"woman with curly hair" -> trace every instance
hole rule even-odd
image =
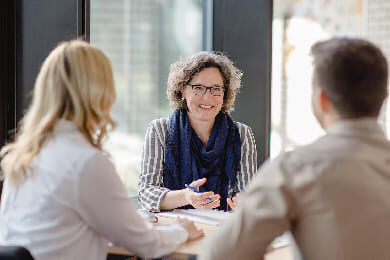
[[[143,208],[153,211],[168,210],[176,208],[191,208],[228,210],[228,206],[235,207],[237,194],[243,190],[257,170],[257,154],[253,134],[249,127],[241,123],[233,121],[229,114],[233,109],[235,98],[240,86],[242,73],[234,66],[232,61],[221,53],[201,52],[186,60],[177,62],[171,65],[168,81],[167,93],[174,112],[169,118],[163,118],[152,121],[148,128],[145,139],[139,184],[139,201]],[[197,189],[201,193],[195,193],[191,187]]]

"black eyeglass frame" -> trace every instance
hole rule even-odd
[[[192,90],[193,94],[198,95],[204,95],[208,92],[206,91],[209,90],[211,94],[211,95],[216,96],[223,96],[225,92],[225,88],[223,87],[206,86],[201,84],[190,84],[188,83],[184,85],[188,86],[187,85],[192,87]],[[201,87],[205,88],[204,92],[201,94],[196,94],[194,91],[194,87]],[[222,90],[221,94],[217,95],[213,95],[214,89],[220,89]]]

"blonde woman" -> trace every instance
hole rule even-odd
[[[233,109],[234,102],[241,82],[241,71],[234,66],[232,61],[221,53],[201,52],[191,57],[172,64],[168,79],[168,88],[167,93],[174,111],[170,118],[163,118],[152,121],[146,133],[139,185],[139,201],[143,207],[153,211],[166,210],[182,207],[191,208],[229,210],[228,205],[235,207],[237,194],[243,190],[249,182],[257,169],[257,155],[255,142],[251,129],[244,124],[233,121],[229,114]],[[199,189],[201,193],[194,192],[191,188]]]
[[[110,161],[102,151],[102,142],[109,128],[113,127],[114,123],[110,116],[110,111],[115,99],[115,91],[111,66],[109,61],[101,51],[85,42],[76,40],[61,44],[51,52],[44,62],[36,80],[32,104],[22,121],[16,141],[3,148],[1,153],[3,157],[1,164],[5,177],[5,182],[1,206],[1,235],[3,244],[25,246],[36,259],[106,259],[109,241],[117,245],[122,246],[140,256],[147,257],[156,257],[171,252],[181,243],[201,236],[203,232],[195,228],[192,222],[178,220],[177,224],[170,226],[155,226],[142,220],[127,197],[126,192]]]

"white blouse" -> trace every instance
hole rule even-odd
[[[186,241],[188,237],[186,230],[179,225],[167,226],[155,226],[144,221],[137,213],[109,159],[100,151],[88,143],[86,139],[78,130],[74,123],[64,120],[60,120],[55,127],[53,136],[44,146],[32,162],[33,169],[28,172],[29,176],[17,189],[5,181],[2,197],[0,227],[2,244],[24,246],[31,252],[35,259],[106,259],[109,241],[116,245],[121,246],[140,256],[151,258],[167,254],[174,250],[178,245]]]

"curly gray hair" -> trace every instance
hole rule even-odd
[[[171,65],[167,83],[167,94],[173,109],[187,109],[186,101],[183,98],[182,92],[182,87],[191,81],[192,77],[203,69],[210,67],[214,67],[218,68],[222,76],[225,90],[223,103],[222,112],[229,113],[233,110],[235,99],[241,84],[242,72],[234,66],[232,61],[224,54],[215,52],[200,52],[187,59],[176,62]]]

